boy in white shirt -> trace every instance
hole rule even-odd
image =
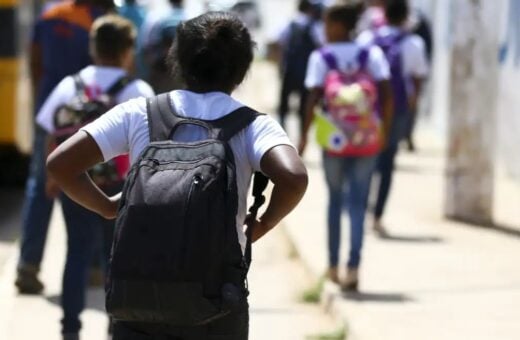
[[[385,15],[389,24],[373,31],[365,31],[358,37],[358,42],[364,45],[371,45],[375,44],[381,46],[384,50],[390,65],[392,77],[392,88],[394,96],[394,107],[388,143],[378,159],[377,171],[380,176],[377,199],[374,213],[375,217],[374,230],[384,237],[386,231],[382,224],[382,217],[390,191],[393,174],[395,158],[397,154],[399,142],[405,137],[407,126],[417,110],[417,104],[423,82],[429,71],[424,41],[417,35],[409,33],[405,27],[409,14],[409,8],[406,0],[388,0],[385,5]]]
[[[61,301],[64,314],[62,321],[62,332],[65,340],[78,340],[81,327],[79,316],[85,305],[86,275],[96,245],[101,243],[105,231],[111,232],[113,228],[113,223],[108,223],[97,215],[75,203],[65,195],[60,195],[68,235],[66,261],[63,279],[63,288]],[[136,34],[134,26],[127,19],[114,15],[108,15],[99,18],[94,22],[90,35],[90,49],[95,65],[88,66],[78,73],[86,95],[92,100],[103,94],[115,83],[127,75],[127,71],[133,63],[133,48]],[[63,79],[52,92],[41,108],[37,116],[37,123],[52,136],[56,132],[55,116],[61,107],[68,104],[77,94],[77,82],[72,75]],[[130,99],[143,96],[148,97],[153,96],[154,92],[148,84],[141,80],[131,80],[115,96],[115,102],[120,103]],[[47,194],[53,197],[59,195],[59,189],[49,177],[47,187]]]
[[[356,290],[358,283],[358,270],[360,265],[365,213],[369,188],[379,146],[373,153],[356,156],[346,156],[335,154],[324,148],[323,156],[324,170],[329,192],[328,223],[329,279],[336,283],[340,283],[344,290]],[[364,49],[352,39],[359,18],[362,10],[362,6],[352,5],[336,5],[329,8],[325,16],[325,25],[327,37],[329,43],[319,50],[314,51],[311,55],[308,66],[305,85],[309,90],[309,99],[307,103],[305,123],[300,146],[300,153],[304,152],[307,142],[307,134],[314,116],[316,107],[322,102],[329,72],[339,69],[345,75],[351,75],[361,71],[367,74],[377,86],[377,98],[380,104],[380,118],[387,118],[391,110],[391,101],[388,64],[380,48],[376,46]],[[346,280],[340,281],[338,275],[338,270],[340,238],[340,221],[347,194],[348,193],[348,207],[351,223],[350,253]],[[327,102],[324,110],[330,111]],[[369,115],[375,114],[372,107]],[[335,64],[333,69],[330,64]],[[325,113],[330,117],[330,112]]]

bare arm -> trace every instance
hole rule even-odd
[[[412,80],[414,88],[414,93],[410,96],[409,101],[409,107],[411,111],[414,115],[417,111],[418,99],[421,93],[422,90],[423,78],[413,77]]]
[[[306,190],[308,182],[307,171],[295,149],[286,145],[281,145],[273,148],[264,155],[261,161],[261,166],[262,170],[271,180],[274,184],[273,191],[267,208],[264,214],[260,217],[259,221],[252,221],[248,225],[253,228],[253,241],[258,240],[277,225],[286,216],[295,208],[302,198]]]
[[[319,103],[323,95],[323,88],[314,88],[310,90],[307,101],[305,109],[305,115],[304,119],[303,130],[301,133],[300,141],[298,149],[300,155],[303,155],[307,144],[307,136],[311,125],[314,118],[314,112],[315,108]]]
[[[58,184],[66,195],[79,204],[90,210],[95,212],[108,219],[115,218],[117,211],[119,200],[119,196],[111,198],[106,195],[95,185],[86,172],[95,165],[103,161],[103,156],[96,142],[86,132],[80,131],[74,135],[63,143],[48,156],[47,165],[48,174]]]

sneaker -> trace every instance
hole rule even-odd
[[[35,266],[29,265],[25,265],[18,268],[17,275],[15,282],[15,286],[17,287],[20,294],[27,295],[38,295],[42,293],[44,286],[42,282],[37,278],[38,272],[38,268]]]
[[[374,221],[373,229],[376,234],[380,237],[384,237],[388,236],[388,233],[382,223],[381,220],[378,219]]]
[[[330,267],[328,270],[327,274],[327,278],[332,282],[336,284],[339,284],[340,282],[339,278],[338,269],[337,267]]]
[[[354,292],[358,290],[359,276],[359,272],[358,268],[348,268],[347,273],[347,275],[345,279],[341,284],[341,288],[343,292]]]

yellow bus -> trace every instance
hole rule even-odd
[[[27,32],[32,20],[32,1],[23,1],[21,6],[17,6],[19,0],[0,0],[0,186],[18,184],[23,184],[27,171],[27,154],[30,150],[32,129],[31,99],[27,69],[22,61],[25,55],[20,53],[27,41]]]

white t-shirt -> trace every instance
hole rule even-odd
[[[51,93],[42,106],[37,115],[36,120],[38,124],[49,133],[55,132],[54,120],[54,116],[58,108],[66,104],[72,100],[77,92],[74,80],[72,76],[68,76],[61,81]],[[88,93],[95,96],[105,92],[121,77],[125,75],[126,71],[120,68],[114,67],[95,66],[91,65],[80,71],[79,74],[87,89]],[[117,103],[121,103],[131,99],[143,96],[150,97],[154,95],[152,88],[145,82],[141,80],[135,80],[130,83],[117,95],[115,99]]]
[[[83,128],[95,140],[103,154],[104,159],[108,160],[123,153],[130,153],[131,164],[135,162],[149,143],[149,135],[148,122],[145,98],[138,98],[117,106],[97,120]],[[247,208],[247,197],[253,171],[260,171],[260,162],[265,153],[274,147],[280,145],[292,145],[287,135],[277,122],[269,116],[260,116],[248,127],[233,137],[229,143],[235,157],[238,195],[239,201],[236,221],[239,240],[243,250],[247,241],[243,229]],[[203,93],[196,93],[184,90],[170,91],[171,103],[178,115],[197,119],[214,120],[222,117],[244,105],[224,93],[219,92]],[[174,139],[181,141],[193,141],[205,138],[205,132],[199,128],[189,125],[175,134]]]
[[[360,45],[350,42],[335,43],[327,44],[324,48],[335,56],[339,69],[346,71],[351,70],[356,70],[360,67],[359,62],[359,55],[361,51]],[[311,54],[308,65],[305,82],[305,87],[310,88],[323,87],[326,76],[330,70],[321,53],[320,50],[316,50]],[[390,75],[389,65],[381,49],[376,46],[371,46],[369,50],[367,62],[367,72],[372,76],[375,81],[381,81],[389,79]]]
[[[425,44],[422,38],[414,34],[409,34],[401,41],[403,72],[405,77],[409,77],[424,78],[428,75],[429,69],[426,53]],[[374,31],[368,30],[361,33],[356,41],[363,46],[373,45],[376,35],[384,37],[398,32],[400,28],[389,26],[384,26]]]

